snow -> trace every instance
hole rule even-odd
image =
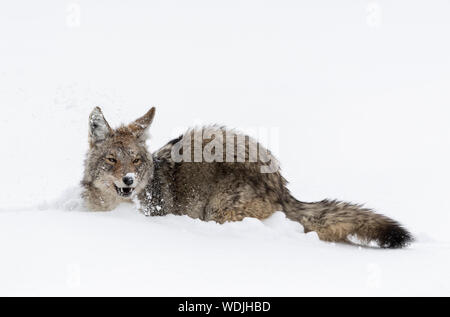
[[[413,1],[349,2],[339,8],[333,1],[245,1],[230,1],[214,4],[208,1],[163,1],[99,2],[77,0],[66,2],[46,0],[36,3],[6,2],[0,4],[0,102],[1,106],[0,131],[2,178],[0,185],[0,295],[155,295],[190,296],[331,295],[382,296],[405,295],[450,295],[450,203],[448,199],[450,148],[449,105],[450,43],[444,40],[450,28],[449,2],[422,3]],[[294,196],[307,202],[331,197],[363,204],[402,222],[418,240],[405,250],[390,250],[322,242],[313,231],[305,234],[300,224],[287,220],[280,211],[265,221],[253,219],[221,225],[180,216],[144,217],[132,204],[122,205],[112,212],[88,212],[82,208],[79,186],[87,147],[89,112],[98,105],[112,127],[144,115],[153,104],[157,108],[148,145],[153,152],[191,125],[218,123],[245,131],[277,131],[278,138],[261,136],[269,149],[277,149],[276,153]]]
[[[248,218],[241,222],[220,225],[213,222],[204,222],[184,216],[145,217],[128,205],[121,206],[112,212],[93,213],[82,210],[79,205],[74,208],[76,197],[65,196],[70,205],[56,204],[32,211],[5,211],[1,213],[0,239],[11,243],[1,243],[2,254],[0,295],[80,295],[225,296],[243,296],[251,294],[257,296],[328,295],[441,295],[448,292],[448,253],[450,245],[423,240],[404,250],[384,250],[321,242],[315,233],[304,234],[301,225],[287,220],[282,212],[278,212],[265,221]]]

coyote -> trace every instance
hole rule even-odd
[[[245,135],[236,133],[223,127],[214,126],[192,129],[168,143],[151,156],[146,147],[147,130],[154,118],[155,108],[151,108],[146,114],[128,125],[123,125],[116,129],[112,129],[106,120],[100,108],[96,106],[91,113],[89,119],[89,149],[86,158],[84,176],[82,182],[83,191],[82,196],[88,209],[96,211],[107,211],[113,209],[122,202],[135,202],[145,215],[160,216],[168,214],[185,215],[207,221],[214,221],[222,224],[227,221],[239,221],[246,217],[265,219],[276,211],[283,211],[287,218],[302,224],[305,232],[315,231],[321,240],[336,242],[350,242],[349,238],[354,237],[365,243],[376,242],[380,248],[397,248],[405,246],[413,240],[412,235],[396,221],[355,204],[331,200],[310,203],[296,200],[287,188],[287,182],[278,169],[265,172],[261,169],[270,165],[276,166],[276,159],[258,143]],[[217,160],[198,159],[195,147],[200,148],[200,154],[210,146],[213,140],[227,146],[226,154],[216,147],[210,152]],[[257,154],[265,153],[265,155],[253,155],[251,149],[257,147]],[[194,137],[200,135],[200,141]]]

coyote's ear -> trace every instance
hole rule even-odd
[[[137,119],[133,122],[129,124],[129,127],[136,136],[145,138],[146,136],[146,131],[147,129],[151,124],[153,120],[155,113],[155,107],[152,107],[145,115]]]
[[[89,142],[92,148],[96,143],[104,140],[111,135],[113,132],[105,118],[100,108],[96,106],[92,111],[89,117]]]

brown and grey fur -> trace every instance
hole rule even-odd
[[[83,196],[88,208],[92,210],[112,210],[120,203],[135,201],[146,215],[158,216],[167,214],[186,215],[206,221],[214,221],[221,223],[228,221],[239,221],[246,217],[265,219],[276,211],[283,211],[288,218],[302,224],[306,232],[315,231],[322,241],[348,242],[349,236],[355,236],[364,242],[376,242],[380,247],[387,248],[403,247],[413,240],[411,234],[394,220],[357,205],[331,200],[309,203],[299,201],[292,196],[286,186],[287,182],[278,170],[272,173],[261,173],[261,167],[268,164],[267,160],[252,162],[249,158],[249,142],[253,141],[245,136],[244,151],[235,151],[235,162],[175,162],[172,157],[173,147],[188,142],[193,148],[192,134],[197,133],[223,133],[223,143],[229,145],[234,140],[226,139],[226,128],[214,126],[191,130],[178,138],[171,141],[151,156],[145,147],[146,130],[152,122],[155,112],[154,107],[145,115],[129,125],[113,130],[106,121],[100,109],[96,107],[91,114],[89,124],[89,137],[90,149],[87,154],[85,173],[82,183],[84,189]],[[136,178],[133,189],[133,194],[129,197],[121,197],[115,187],[123,185],[121,178],[128,173],[135,173]],[[244,156],[245,162],[236,162],[239,154]],[[211,139],[203,139],[202,147],[206,146]],[[268,152],[269,161],[276,162],[275,158]],[[112,156],[116,159],[115,164],[107,160]],[[136,157],[140,158],[138,163],[133,163]]]

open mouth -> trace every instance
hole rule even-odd
[[[125,197],[129,197],[133,193],[134,189],[133,187],[119,187],[115,185],[114,185],[117,192],[120,196]]]

